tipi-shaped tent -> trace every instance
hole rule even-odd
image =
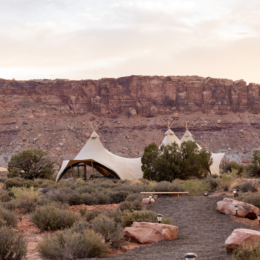
[[[83,163],[87,165],[92,166],[104,175],[108,177],[112,177],[113,176],[117,178],[122,179],[130,180],[139,179],[143,177],[143,173],[141,169],[141,158],[124,158],[116,155],[112,153],[105,149],[101,142],[97,133],[94,130],[89,139],[79,153],[73,160],[69,160],[63,161],[61,168],[56,178],[57,183],[63,176],[70,167]]]
[[[221,162],[221,161],[225,155],[225,153],[212,153],[212,157],[213,161],[212,165],[210,167],[211,174],[215,174],[219,175],[220,174],[219,170],[219,166]],[[188,129],[188,126],[186,122],[186,130],[182,138],[181,137],[181,142],[185,142],[190,141],[197,142],[193,139],[192,135]],[[198,146],[199,150],[203,149],[196,143]]]
[[[181,145],[181,141],[180,140],[171,129],[169,129],[165,132],[164,136],[165,134],[164,140],[163,138],[162,144],[166,146],[167,145],[169,145],[175,142],[180,146]]]

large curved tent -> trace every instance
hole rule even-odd
[[[143,173],[141,169],[141,158],[126,158],[118,156],[112,153],[105,149],[100,140],[99,137],[95,131],[93,131],[92,135],[76,157],[72,160],[63,161],[61,168],[56,178],[56,182],[58,182],[70,168],[84,162],[85,166],[86,165],[92,166],[104,175],[108,177],[114,177],[119,179],[123,179],[130,180],[139,179],[143,177]]]

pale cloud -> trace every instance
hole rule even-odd
[[[125,76],[134,74],[141,75],[194,75],[231,78],[235,80],[242,78],[260,83],[260,75],[257,70],[260,58],[259,51],[260,35],[260,5],[259,1],[231,0],[208,1],[202,0],[191,1],[153,0],[135,0],[130,1],[118,0],[37,0],[12,0],[6,1],[0,0],[0,78],[28,79],[33,78],[68,78],[73,79],[115,77]]]

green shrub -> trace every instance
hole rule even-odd
[[[37,206],[40,199],[40,194],[39,190],[35,190],[34,186],[29,189],[23,188],[17,188],[13,187],[12,190],[13,194],[14,192],[15,199],[16,200],[14,200],[18,208],[21,208],[25,210],[25,212],[30,212],[34,211]]]
[[[91,229],[89,228],[91,227],[89,223],[83,220],[82,220],[75,222],[72,227],[71,229],[73,232],[82,233],[87,229]]]
[[[205,180],[207,184],[208,182],[210,186],[210,190],[214,190],[218,187],[218,183],[215,177],[214,179],[212,176],[207,176],[206,180]]]
[[[79,205],[83,204],[83,200],[80,194],[75,193],[71,193],[73,194],[70,194],[68,199],[69,205]]]
[[[21,178],[10,178],[12,179],[7,179],[4,184],[5,184],[5,188],[8,189],[14,187],[23,187],[24,181],[18,180]]]
[[[256,260],[260,259],[260,244],[258,243],[254,244],[256,245],[251,246],[247,245],[239,248],[233,252],[232,259],[237,260]]]
[[[0,206],[8,210],[13,211],[16,209],[16,205],[15,201],[10,201],[8,202],[4,202],[0,204]]]
[[[91,194],[94,198],[95,197],[97,204],[98,205],[108,204],[110,203],[110,199],[107,195],[102,192],[95,192]]]
[[[55,260],[66,260],[86,258],[101,257],[106,256],[108,250],[108,246],[102,241],[103,237],[99,234],[94,233],[92,230],[85,230],[79,233],[72,230],[66,230],[62,232],[61,231],[57,232],[55,236],[47,235],[40,243],[39,241],[38,250],[40,254],[43,258]]]
[[[107,216],[103,215],[100,215],[98,216],[92,220],[91,225],[92,229],[97,233],[100,233],[104,238],[106,243],[108,243],[113,247],[119,247],[119,246],[123,239],[124,234],[121,226],[117,224],[111,219]]]
[[[81,195],[81,197],[83,201],[84,204],[87,205],[97,205],[97,200],[93,195],[88,193],[85,193]]]
[[[78,220],[78,216],[77,216],[72,212],[68,210],[59,209],[54,206],[42,206],[44,207],[37,208],[33,214],[32,215],[32,221],[42,230],[54,230],[63,229],[71,227],[74,223],[74,222]]]
[[[122,211],[127,210],[131,211],[136,210],[141,210],[142,208],[142,204],[137,200],[133,202],[127,201],[125,201],[121,203],[120,202],[119,209]]]
[[[210,185],[209,183],[201,182],[194,180],[188,180],[183,182],[182,183],[180,186],[184,189],[184,190],[189,192],[189,195],[194,196],[198,196],[204,194],[204,191],[206,191],[210,190]]]
[[[110,203],[114,203],[117,204],[121,202],[125,201],[126,197],[128,196],[128,192],[126,191],[117,191],[109,193],[110,201]]]
[[[223,167],[223,171],[227,173],[230,172],[234,171],[235,170],[237,175],[240,176],[241,176],[244,171],[244,166],[235,162],[227,162]]]
[[[88,222],[90,222],[91,221],[103,212],[96,210],[94,211],[86,211],[84,215],[83,216],[84,219]]]
[[[230,174],[221,174],[219,178],[217,180],[218,186],[218,190],[229,191],[233,180],[235,178]]]
[[[126,197],[125,201],[127,201],[132,202],[137,201],[141,202],[142,200],[142,196],[139,194],[130,194]]]
[[[247,203],[251,204],[259,208],[260,208],[260,194],[239,194],[239,195],[236,199],[244,202]]]
[[[0,177],[0,183],[4,183],[7,179],[7,178]]]
[[[51,200],[62,203],[68,203],[69,201],[69,197],[70,191],[62,190],[58,190],[45,188],[45,189],[42,190],[43,193],[45,193],[46,197]],[[47,189],[47,193],[46,191]]]
[[[20,260],[25,259],[27,251],[27,245],[21,234],[17,233],[11,229],[6,227],[1,227],[0,230],[0,259],[5,260]]]
[[[238,191],[245,193],[243,192],[247,192],[251,191],[252,192],[257,191],[256,183],[251,181],[246,181],[240,184],[236,184],[238,185],[233,186],[233,190],[234,189],[240,190]]]
[[[5,225],[9,226],[14,227],[17,225],[17,219],[15,213],[8,210],[4,208],[0,207],[0,219],[2,220],[2,224],[5,223]]]
[[[176,192],[183,191],[183,189],[176,183],[172,183],[164,181],[157,183],[153,186],[153,190],[157,192]]]
[[[3,202],[7,202],[11,200],[11,197],[9,196],[9,192],[5,190],[1,189],[0,190],[0,201]]]

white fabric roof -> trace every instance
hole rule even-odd
[[[166,146],[167,145],[169,145],[175,142],[180,146],[181,145],[181,141],[180,140],[171,129],[169,129],[165,132],[164,136],[165,134],[164,140],[163,138],[162,144]]]
[[[129,180],[139,179],[143,177],[143,173],[141,169],[141,158],[126,158],[118,156],[106,150],[100,141],[99,137],[94,130],[90,138],[84,146],[76,157],[72,160],[63,161],[61,168],[56,178],[56,183],[60,178],[65,169],[66,169],[71,165],[78,162],[87,161],[92,160],[104,166],[113,171],[117,174],[120,179],[124,179]]]
[[[187,129],[186,131],[181,139],[181,142],[185,142],[190,141],[196,142],[195,141],[192,136],[192,135]],[[201,149],[203,149],[197,144],[199,143],[196,143],[200,150]]]
[[[219,167],[220,164],[225,154],[226,153],[212,153],[212,157],[213,161],[212,165],[210,167],[211,174],[215,174],[219,175],[220,174]],[[181,142],[190,141],[196,141],[193,138],[191,133],[187,130],[186,131],[181,139]],[[197,144],[200,150],[203,149]]]

